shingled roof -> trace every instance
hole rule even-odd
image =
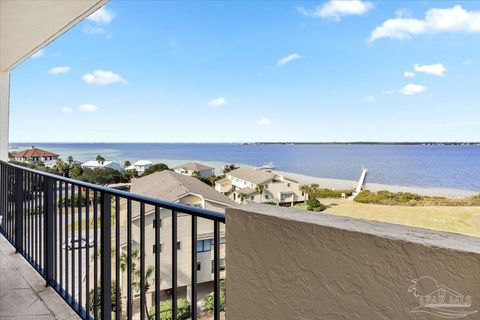
[[[255,169],[247,167],[241,167],[239,168],[231,171],[226,174],[245,181],[251,182],[255,184],[261,184],[265,182],[273,179],[276,175],[273,173]]]
[[[48,151],[44,150],[34,147],[32,147],[32,148],[20,151],[15,152],[11,155],[15,158],[23,158],[42,157],[54,157],[59,156],[58,154]]]
[[[212,169],[215,169],[213,168],[200,163],[192,162],[190,163],[186,163],[175,167],[172,169],[182,169],[190,171],[200,171]]]
[[[196,178],[184,175],[167,170],[154,173],[138,179],[133,179],[132,182],[130,192],[157,198],[162,200],[174,202],[186,195],[191,194],[197,194],[203,197],[204,199],[222,203],[229,206],[236,206],[235,202]],[[134,217],[139,210],[135,210],[135,203],[133,206]],[[147,212],[154,208],[146,208],[146,212]]]

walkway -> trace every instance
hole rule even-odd
[[[30,265],[21,255],[15,253],[14,247],[0,234],[0,320],[15,319],[27,320],[28,319],[80,319],[76,314],[52,288],[45,286],[45,281]]]

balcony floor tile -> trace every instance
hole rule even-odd
[[[4,237],[0,235],[0,320],[15,319],[25,320],[30,319],[80,319],[76,314],[51,287],[45,287],[45,281],[29,264],[22,256],[16,253],[14,248]]]

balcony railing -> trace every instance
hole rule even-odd
[[[79,315],[83,319],[132,319],[138,312],[142,320],[148,317],[147,290],[155,298],[151,303],[156,314],[151,319],[160,319],[161,280],[168,274],[171,284],[170,294],[172,319],[177,319],[178,279],[178,217],[191,219],[189,232],[191,241],[190,273],[190,319],[197,319],[197,219],[205,219],[213,228],[213,294],[214,298],[213,319],[220,319],[220,230],[225,221],[225,215],[219,213],[108,188],[18,166],[0,161],[0,212],[3,220],[0,226],[0,231],[38,272]],[[171,267],[166,271],[162,269],[160,249],[154,252],[154,270],[147,276],[146,255],[146,215],[152,215],[158,222],[166,211],[172,219],[168,230],[157,227],[152,230],[156,249],[161,247],[161,232],[168,234],[171,247]],[[126,271],[126,285],[121,286],[122,272]],[[135,219],[139,223],[134,235],[132,225]],[[121,290],[126,288],[127,294],[122,298]],[[138,262],[133,253],[138,249]],[[135,298],[139,299],[139,305],[134,304]]]

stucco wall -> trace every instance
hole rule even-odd
[[[471,295],[472,307],[457,310],[480,310],[480,238],[476,238],[376,222],[366,221],[315,213],[307,213],[293,209],[256,205],[251,205],[236,209],[227,209],[227,257],[229,273],[227,281],[227,320],[260,319],[290,320],[299,319],[442,319],[425,313],[411,312],[419,303],[419,298],[408,292],[412,280],[427,276],[465,296]],[[466,316],[465,319],[478,319],[480,313]],[[418,284],[418,293],[422,294],[422,286]],[[423,287],[425,293],[432,288]]]

